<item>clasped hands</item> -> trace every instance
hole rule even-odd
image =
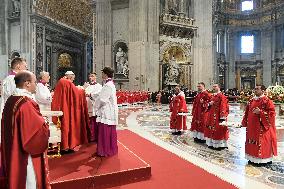
[[[257,106],[256,108],[254,108],[252,112],[255,114],[260,114],[260,110]]]

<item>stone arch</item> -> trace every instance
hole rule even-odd
[[[189,42],[189,44],[169,41],[170,42],[161,42],[160,45],[160,82],[161,80],[160,86],[161,90],[166,88],[171,89],[176,84],[178,84],[185,87],[186,88],[191,89],[192,66],[191,61],[191,47]],[[168,82],[169,79],[170,71],[169,67],[173,66],[172,63],[175,62],[177,67],[178,67],[178,75],[174,80],[174,82]]]

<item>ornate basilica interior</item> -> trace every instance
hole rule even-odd
[[[0,185],[7,182],[6,167],[1,167],[4,161],[11,167],[24,166],[37,173],[43,172],[48,177],[29,176],[25,178],[26,170],[13,169],[13,174],[9,174],[9,184],[18,182],[13,175],[27,180],[18,185],[30,184],[29,179],[36,185],[36,179],[47,181],[50,176],[53,189],[62,188],[119,188],[123,189],[156,188],[170,189],[175,188],[238,188],[277,189],[284,188],[284,23],[284,0],[0,0],[0,94],[3,113],[0,139],[4,145],[0,146]],[[38,134],[38,130],[45,130],[45,138],[49,154],[26,152],[30,149],[35,150],[40,145],[36,142],[31,144],[30,140],[35,138],[40,141],[45,141]],[[6,158],[5,144],[13,144],[11,154],[24,153],[26,159],[21,159],[14,164]],[[101,143],[107,143],[114,148],[115,153],[103,155],[97,152]],[[42,110],[40,103],[34,103],[33,93],[38,94],[44,89],[43,95],[48,94],[43,104],[47,108]],[[16,92],[10,89],[15,104],[8,102],[4,109],[7,88],[18,82]],[[47,161],[46,155],[50,155],[48,161],[50,170],[43,168],[36,171],[32,170],[33,166],[47,165],[45,161],[37,161],[33,162],[32,158],[44,157]],[[38,77],[27,78],[17,81],[17,76],[24,77],[21,71],[26,68],[26,62],[29,70]],[[17,131],[26,126],[27,130],[22,136],[14,134],[13,129]],[[12,60],[16,57],[22,57],[20,64]],[[72,143],[72,147],[62,147],[67,141]],[[17,69],[10,71],[12,61]],[[18,84],[26,84],[30,92]],[[24,108],[30,111],[25,119]],[[21,107],[30,101],[32,106]],[[21,142],[7,142],[11,138]],[[28,135],[26,142],[19,140]],[[40,122],[37,131],[33,126]],[[30,145],[27,150],[21,147]],[[198,133],[194,128],[202,129]]]
[[[76,83],[80,84],[87,79],[87,72],[96,71],[100,79],[100,70],[105,66],[112,66],[115,70],[115,79],[117,88],[128,90],[146,90],[155,91],[179,84],[191,89],[195,89],[196,84],[202,80],[207,86],[219,82],[223,89],[252,89],[257,82],[267,85],[278,83],[284,84],[284,25],[284,4],[283,0],[210,0],[206,1],[190,0],[90,0],[61,1],[49,0],[1,0],[0,3],[6,5],[0,7],[0,43],[1,79],[7,74],[10,60],[17,56],[25,57],[29,63],[30,70],[38,73],[42,70],[50,71],[52,86],[67,69],[76,72]]]

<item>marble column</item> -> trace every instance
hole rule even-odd
[[[213,63],[213,48],[212,37],[213,33],[212,28],[213,30],[212,21],[212,0],[203,1],[199,0],[195,0],[194,3],[195,23],[198,28],[197,33],[193,40],[193,86],[196,86],[198,82],[203,81],[209,88],[215,81],[216,83],[216,79],[213,73],[217,69],[217,65]],[[197,88],[192,88],[195,89]]]
[[[5,6],[0,6],[0,71],[0,78],[1,80],[5,78],[8,72],[8,23],[7,19],[8,13],[8,0],[0,0],[0,4]]]
[[[30,2],[32,1],[26,0],[21,0],[21,7],[20,26],[21,24],[20,33],[20,42],[21,40],[20,46],[21,52],[21,56],[27,59],[29,66],[30,70],[35,70],[35,67],[31,67],[30,61],[31,63],[32,59],[32,55],[30,54],[31,42],[30,44],[31,34],[30,15]]]
[[[227,83],[226,81],[227,86],[224,88],[229,89],[231,89],[236,87],[235,80],[236,75],[235,72],[235,62],[237,53],[236,52],[238,48],[236,48],[236,44],[238,44],[238,39],[234,32],[230,31],[228,31],[228,53],[226,57],[227,59],[228,64],[227,75],[227,79],[226,77]]]
[[[272,30],[270,29],[266,29],[268,30],[263,30],[261,34],[261,58],[263,62],[263,83],[266,87],[267,86],[271,85],[271,69],[272,51]]]
[[[169,12],[168,1],[169,0],[165,0],[165,13],[168,13]]]
[[[111,38],[111,5],[110,0],[98,0],[96,4],[96,32],[97,44],[95,51],[96,57],[95,62],[96,66],[94,71],[98,73],[97,74],[98,82],[102,82],[101,75],[101,70],[106,66],[114,67],[113,66],[111,60],[112,60],[111,43],[112,39]]]
[[[159,0],[148,0],[144,1],[138,0],[130,0],[129,3],[129,67],[130,71],[129,76],[129,86],[131,90],[147,90],[148,88],[152,91],[158,90],[159,84],[159,43]]]
[[[180,0],[180,8],[179,6],[180,10],[179,11],[180,13],[184,13],[185,12],[184,9],[184,0]]]
[[[238,67],[236,71],[236,82],[235,80],[236,84],[236,87],[239,91],[241,89],[241,85],[240,81],[241,77],[240,68]]]

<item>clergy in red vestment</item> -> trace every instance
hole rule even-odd
[[[185,95],[184,95],[183,91],[181,91],[179,86],[176,86],[175,89],[175,95],[177,96],[174,96],[170,104],[170,110],[171,114],[170,119],[170,129],[174,129],[175,130],[172,134],[176,135],[180,135],[182,134],[181,130],[183,129],[184,131],[187,130],[186,121],[186,115],[178,115],[181,113],[187,113],[188,111],[185,99]]]
[[[54,111],[62,111],[64,116],[60,117],[61,127],[61,149],[65,151],[63,153],[69,152],[73,152],[73,149],[77,146],[88,142],[88,137],[90,137],[89,120],[87,104],[86,98],[84,90],[76,87],[73,83],[75,76],[72,71],[67,71],[64,77],[59,80],[55,88],[51,108]],[[53,123],[56,124],[58,123],[58,119],[55,117],[53,117]]]
[[[209,148],[218,149],[216,150],[221,150],[228,147],[227,142],[227,141],[229,137],[229,131],[227,127],[220,123],[226,121],[226,117],[227,117],[229,112],[228,101],[226,97],[220,90],[220,88],[218,84],[214,84],[213,87],[213,94],[211,97],[209,104],[208,110],[208,114],[206,124],[204,131],[204,135],[206,140],[206,144],[207,144]]]
[[[16,57],[11,62],[11,70],[9,74],[1,83],[2,83],[1,87],[0,104],[0,121],[1,119],[4,106],[7,100],[13,93],[16,88],[15,82],[14,78],[16,74],[27,69],[27,63],[25,59],[24,58]],[[0,157],[0,178],[2,175],[1,156]],[[1,143],[1,134],[0,136],[0,145]],[[0,134],[1,132],[1,126],[0,128]],[[1,152],[1,147],[0,149],[0,154]]]
[[[273,102],[266,96],[265,97],[264,93],[266,89],[264,85],[257,85],[255,88],[255,97],[250,100],[246,108],[242,123],[242,127],[246,127],[246,136],[245,149],[246,159],[248,159],[250,163],[258,165],[263,165],[272,162],[272,157],[277,155],[277,142],[276,138],[275,115],[275,110]]]
[[[205,85],[203,82],[199,82],[197,86],[198,90],[198,93],[195,98],[193,103],[192,114],[193,118],[192,119],[191,127],[190,132],[191,130],[191,135],[194,139],[195,142],[198,142],[205,143],[204,132],[205,123],[206,123],[208,103],[209,103],[210,97],[209,93],[205,90]]]
[[[1,125],[2,128],[1,133],[1,141],[2,151],[1,156],[4,173],[4,189],[45,189],[50,188],[48,177],[48,167],[46,153],[48,146],[49,130],[48,125],[40,113],[39,107],[32,97],[36,90],[36,79],[35,75],[27,71],[23,71],[16,74],[15,79],[16,88],[12,96],[7,99],[4,109]]]

